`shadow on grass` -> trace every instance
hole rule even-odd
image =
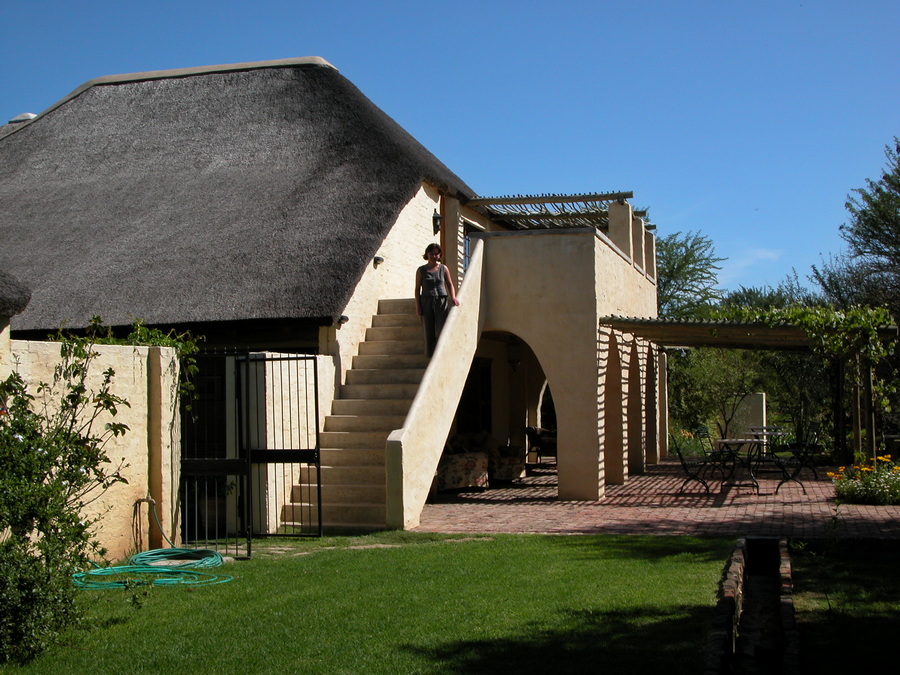
[[[570,550],[574,549],[580,553],[584,559],[629,559],[660,562],[666,560],[704,562],[720,561],[725,564],[735,541],[734,537],[704,538],[677,536],[636,537],[631,535],[580,536],[565,537],[553,536],[547,538],[550,542]]]
[[[792,557],[797,624],[800,636],[801,664],[805,672],[859,672],[868,669],[881,669],[893,659],[900,616],[900,579],[896,574],[896,562],[900,556],[900,542],[893,540],[842,540],[838,542],[813,541],[795,548]]]
[[[555,627],[534,626],[532,630],[516,638],[474,639],[449,643],[431,648],[407,646],[406,650],[434,663],[436,672],[457,673],[579,673],[592,672],[640,674],[664,672],[668,675],[702,672],[705,656],[703,651],[712,611],[706,607],[682,607],[665,611],[647,607],[604,612],[572,611],[558,614]]]

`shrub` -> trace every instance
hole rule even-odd
[[[839,467],[838,471],[828,473],[834,484],[836,497],[842,501],[855,504],[886,505],[900,504],[900,465],[892,461],[891,455],[882,455],[871,461],[849,467]]]
[[[60,631],[78,619],[71,574],[104,554],[90,534],[94,521],[83,519],[83,508],[116,482],[125,482],[120,473],[122,466],[112,468],[104,448],[110,438],[126,433],[128,427],[114,421],[118,406],[128,406],[127,402],[111,393],[114,370],[106,369],[98,387],[92,391],[87,382],[91,364],[96,356],[91,338],[67,337],[61,344],[61,356],[51,383],[40,383],[33,395],[17,372],[0,384],[0,608],[0,662],[26,662],[45,648]]]

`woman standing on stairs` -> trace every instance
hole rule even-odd
[[[460,305],[449,269],[441,263],[442,249],[437,243],[431,243],[426,249],[423,258],[428,262],[416,270],[415,294],[417,315],[422,318],[424,327],[426,354],[430,357],[433,353],[450,307],[449,302],[456,306]]]

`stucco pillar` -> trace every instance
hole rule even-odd
[[[628,382],[627,417],[628,438],[627,447],[629,476],[643,473],[645,469],[646,453],[646,419],[643,356],[636,338],[632,338],[627,376]]]
[[[609,237],[616,246],[627,256],[629,260],[634,260],[633,252],[633,238],[632,234],[633,212],[631,205],[627,202],[612,202],[609,206],[608,212],[609,232]]]
[[[644,270],[648,278],[655,281],[657,277],[656,262],[656,239],[654,235],[651,231],[644,229],[644,255],[645,259],[644,266]]]
[[[668,401],[667,380],[668,376],[667,363],[667,355],[665,351],[660,348],[658,356],[657,369],[658,376],[657,380],[658,414],[658,421],[659,457],[661,459],[668,457],[668,444],[669,440],[668,433],[669,424],[668,411]]]
[[[604,430],[604,442],[603,449],[605,480],[606,484],[624,484],[627,477],[626,448],[626,419],[624,402],[625,390],[619,340],[615,332],[608,330],[601,332],[602,340],[599,352],[601,359],[602,403],[602,416],[600,422]]]
[[[644,246],[645,240],[644,235],[645,231],[643,219],[634,216],[632,220],[632,238],[633,242],[632,261],[635,266],[642,270],[644,269],[645,259]]]
[[[659,452],[658,389],[658,364],[654,347],[650,345],[644,345],[645,352],[646,376],[644,390],[646,417],[646,439],[645,443],[646,453],[646,463],[651,464],[659,463]]]
[[[445,195],[441,198],[440,212],[442,216],[442,230],[439,236],[443,252],[443,261],[452,273],[455,286],[459,289],[463,272],[462,268],[463,262],[462,254],[465,236],[459,200]]]

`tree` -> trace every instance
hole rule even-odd
[[[887,165],[879,180],[866,179],[866,187],[856,189],[849,195],[845,205],[849,213],[849,221],[840,227],[840,233],[848,247],[848,256],[835,258],[819,267],[812,268],[814,277],[830,299],[842,303],[850,302],[886,306],[895,318],[900,318],[900,139],[894,137],[894,147],[886,146]]]
[[[721,438],[728,438],[740,422],[737,418],[742,402],[752,393],[760,390],[760,377],[758,373],[758,354],[752,351],[700,347],[669,352],[669,410],[674,422],[689,430],[702,426],[711,427],[715,425]]]
[[[702,315],[705,309],[723,297],[723,291],[717,287],[718,281],[717,273],[721,268],[719,264],[726,259],[715,256],[713,241],[698,232],[676,233],[657,239],[657,290],[659,315],[668,318],[690,318]]]

